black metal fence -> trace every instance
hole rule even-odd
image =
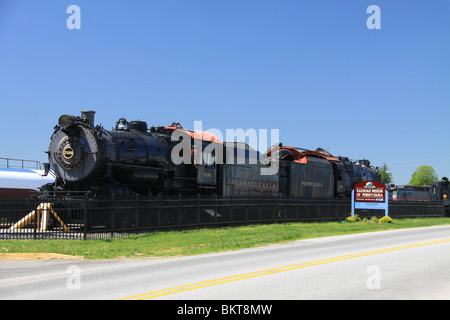
[[[146,197],[89,199],[85,197],[54,197],[43,200],[33,199],[17,201],[7,200],[0,201],[0,239],[86,239],[120,237],[125,235],[172,229],[186,229],[243,224],[275,223],[293,221],[311,222],[316,221],[339,221],[348,217],[351,211],[351,200],[313,201],[285,198],[270,198],[258,199],[209,196],[191,196],[163,197],[159,196],[151,198]],[[390,202],[389,215],[393,218],[422,217],[445,217],[444,205],[439,202]],[[361,217],[381,216],[385,213],[369,210],[356,210]]]

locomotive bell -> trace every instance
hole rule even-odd
[[[116,126],[116,130],[127,130],[128,126],[128,123],[126,119],[125,118],[121,118],[117,121]]]

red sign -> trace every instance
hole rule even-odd
[[[386,186],[381,183],[372,181],[365,181],[355,185],[355,202],[373,202],[382,203],[386,202],[385,195]]]

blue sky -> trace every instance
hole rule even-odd
[[[335,155],[347,156],[352,159],[367,158],[377,167],[387,162],[396,184],[408,183],[415,168],[425,164],[433,166],[439,176],[450,176],[449,118],[450,114],[450,1],[350,0],[151,0],[143,1],[69,0],[0,0],[0,107],[2,118],[0,129],[0,157],[24,158],[45,161],[50,137],[61,113],[79,115],[80,109],[96,110],[96,122],[110,129],[121,116],[131,120],[145,120],[151,125],[166,125],[178,120],[186,129],[193,129],[195,120],[202,120],[204,129],[279,129],[282,144],[314,149],[321,146]],[[66,22],[70,15],[65,11],[73,3],[81,8],[81,30],[68,30]],[[365,22],[370,16],[365,10],[374,3],[381,9],[381,29],[369,30]]]

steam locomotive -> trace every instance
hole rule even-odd
[[[124,118],[119,119],[112,131],[94,124],[95,111],[82,111],[81,116],[61,115],[51,139],[48,151],[49,162],[45,168],[53,171],[57,178],[54,183],[43,188],[48,191],[81,192],[88,192],[93,195],[135,193],[145,195],[168,194],[216,194],[222,196],[270,197],[282,196],[305,199],[332,199],[342,197],[349,197],[354,185],[362,181],[381,181],[377,168],[373,168],[368,160],[352,161],[345,157],[336,157],[320,148],[314,151],[278,144],[273,146],[263,154],[253,149],[245,143],[223,142],[210,133],[185,130],[177,121],[166,127],[148,127],[146,121],[128,121]]]

